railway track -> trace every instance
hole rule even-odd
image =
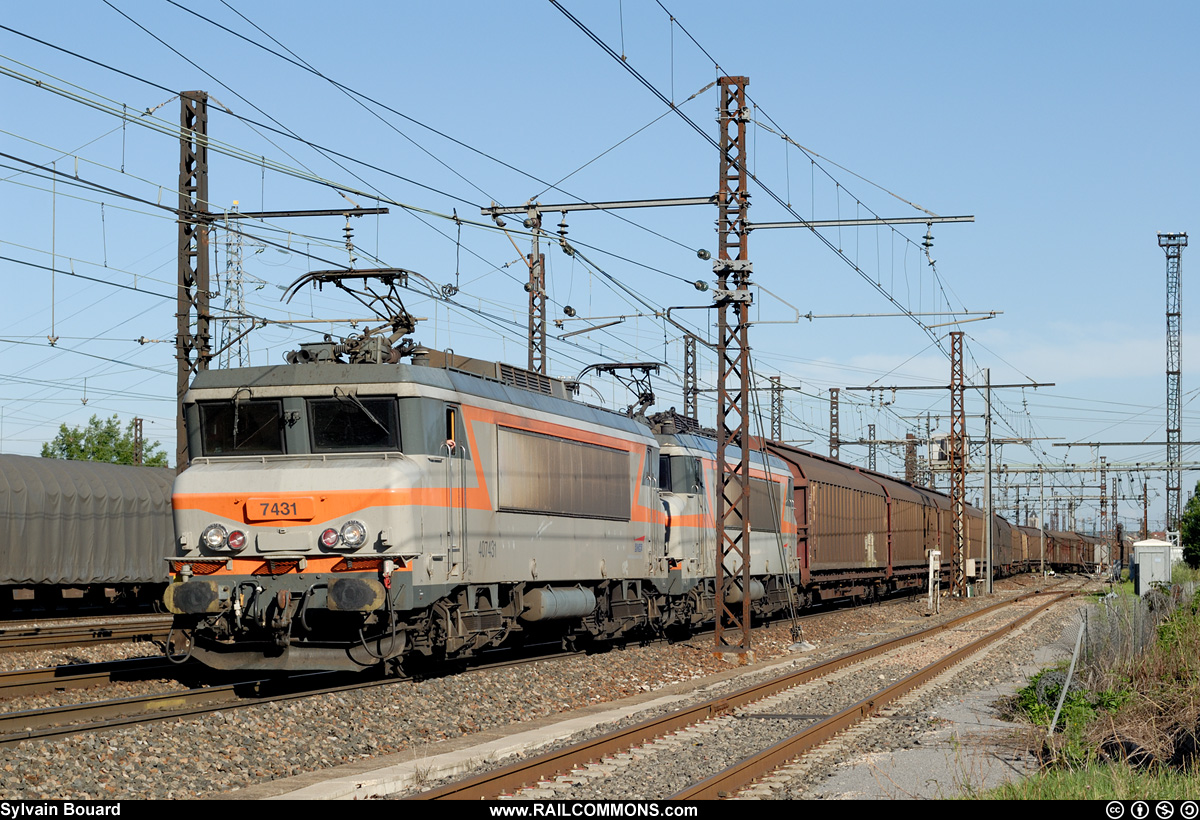
[[[17,670],[0,672],[0,698],[10,698],[73,689],[94,687],[115,682],[143,680],[177,675],[182,667],[172,663],[164,657],[147,657],[94,663],[61,665],[47,668]],[[189,661],[188,668],[195,669],[197,665]]]
[[[312,673],[307,675],[235,681],[185,690],[169,691],[47,708],[26,710],[0,715],[0,746],[41,738],[45,739],[197,716],[217,711],[405,682],[410,678],[365,679],[359,675]],[[0,674],[0,696],[7,697],[117,682],[177,676],[182,668],[170,663],[162,657],[96,664],[79,664],[43,670],[25,670]],[[480,663],[458,673],[467,674],[572,656],[543,653],[525,657],[508,657],[494,662]],[[854,662],[852,654],[818,666],[810,675],[825,673]],[[700,709],[716,715],[740,706],[740,701],[727,697],[720,700],[720,706],[708,705]],[[616,744],[628,746],[649,741],[650,735],[634,737],[628,734]],[[920,635],[887,642],[884,646],[894,646],[920,639]],[[682,725],[695,721],[699,713],[692,709],[692,716],[684,718]],[[813,613],[817,617],[835,616],[837,612]],[[973,616],[951,622],[958,625]],[[594,750],[585,753],[593,757],[600,753]],[[932,631],[945,631],[949,623]]]
[[[411,682],[415,677],[398,676],[383,678],[343,672],[316,672],[252,679],[186,689],[4,713],[0,715],[0,747],[31,739],[60,737],[146,723],[191,717],[221,710]],[[7,697],[98,685],[116,681],[177,676],[182,668],[193,674],[207,671],[195,661],[180,666],[160,657],[0,673],[0,696]],[[572,657],[576,652],[553,651],[514,657],[476,664],[466,668],[449,667],[438,670],[425,670],[425,674],[468,674]],[[218,677],[208,669],[206,680],[229,679],[229,673]]]
[[[227,709],[380,685],[387,682],[373,681],[347,685],[328,685],[332,680],[345,678],[345,673],[311,673],[281,681],[264,679],[198,688],[0,714],[0,746],[14,744],[24,740],[60,737],[204,714],[221,709]]]
[[[672,799],[708,800],[733,796],[753,783],[864,721],[935,678],[951,667],[1006,636],[1051,606],[1070,596],[1064,592],[1031,609],[1021,616],[990,631],[973,641],[920,668],[841,711],[817,722],[783,741],[746,758],[718,773],[673,795]]]
[[[1005,635],[1072,593],[1059,593],[1032,604],[1032,594],[1001,603],[914,634],[900,637],[643,723],[413,796],[418,799],[492,799],[502,796],[572,799],[652,798],[703,799],[732,796],[758,778],[840,734]],[[719,766],[721,772],[675,787],[686,756],[698,754],[704,758],[708,773]],[[822,690],[837,676],[851,681],[849,702],[832,709]],[[911,662],[941,640],[954,644],[931,662]],[[991,623],[983,636],[965,635],[963,630],[979,631],[972,623],[1004,620],[997,628]],[[1002,617],[1004,608],[1014,604],[1026,611],[1017,618]],[[647,785],[657,778],[668,790],[655,794],[647,792]],[[882,687],[868,682],[885,677]]]
[[[458,750],[464,765],[477,766],[484,760],[508,761],[519,748],[531,755],[590,734],[639,721],[655,713],[793,669],[953,617],[991,600],[946,602],[947,612],[930,620],[922,617],[923,602],[892,602],[843,610],[805,621],[804,635],[817,646],[810,655],[790,651],[787,624],[775,624],[755,639],[762,663],[741,669],[716,662],[711,653],[711,637],[663,647],[630,646],[628,650],[594,655],[579,654],[528,667],[513,659],[506,669],[429,676],[397,687],[363,686],[356,691],[311,698],[312,690],[275,705],[253,691],[243,705],[263,704],[263,708],[245,709],[238,704],[198,703],[190,716],[159,711],[140,720],[92,721],[38,734],[46,739],[0,746],[0,766],[31,774],[9,784],[8,796],[39,798],[66,792],[178,797],[237,792],[246,798],[299,795],[298,789],[341,788],[318,796],[382,796],[453,774],[444,763]],[[965,686],[986,686],[989,678],[1028,663],[1033,649],[1057,638],[1058,613],[1027,631],[1012,653],[989,652],[987,661],[937,684],[937,691],[956,696]],[[925,693],[896,717],[872,719],[865,746],[919,737],[925,744],[930,707],[941,713],[941,696]],[[1,709],[28,709],[85,698],[117,700],[135,694],[176,689],[203,669],[174,680],[116,684],[81,694],[75,690],[7,702]],[[861,745],[842,736],[812,757],[820,783],[832,766]],[[1026,578],[1019,583],[1006,582],[1005,596],[1043,584]],[[771,717],[729,724],[748,733]],[[120,649],[92,651],[90,656],[117,657]],[[82,752],[89,748],[105,750],[98,758]],[[97,731],[123,724],[119,731]],[[112,760],[128,761],[118,770]]]
[[[131,619],[87,619],[82,623],[68,621],[54,624],[23,624],[0,628],[0,652],[12,652],[124,642],[164,642],[172,625],[170,616],[142,617]]]
[[[571,657],[578,653],[532,646],[526,654],[514,657],[509,650],[500,651],[501,659],[480,661],[468,667],[451,666],[423,670],[415,677],[365,678],[355,673],[314,673],[230,681],[231,674],[219,675],[191,660],[181,666],[161,656],[86,664],[73,664],[47,668],[0,672],[0,699],[131,681],[178,677],[181,671],[200,676],[208,685],[193,688],[11,712],[0,714],[0,746],[37,738],[50,738],[207,714],[214,711],[365,688],[409,682],[417,678],[455,673],[467,674]],[[807,614],[804,619],[835,616],[836,610]]]

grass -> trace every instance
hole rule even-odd
[[[1106,585],[1104,589],[1097,592],[1091,593],[1088,597],[1093,600],[1097,600],[1108,595],[1110,591],[1115,593],[1120,596],[1135,596],[1134,583],[1130,580],[1122,580],[1121,582]]]
[[[1005,800],[1133,800],[1141,799],[1172,800],[1195,799],[1200,792],[1200,777],[1195,773],[1182,773],[1169,770],[1149,771],[1141,770],[1122,764],[1106,764],[1097,763],[1074,769],[1049,769],[1021,781],[1010,782],[977,796],[984,799]]]

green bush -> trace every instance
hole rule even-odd
[[[1200,582],[1200,569],[1192,568],[1186,563],[1177,563],[1172,566],[1172,584],[1180,584]]]
[[[1068,727],[1083,728],[1095,721],[1101,712],[1114,713],[1132,697],[1132,692],[1127,686],[1091,691],[1074,680],[1069,686],[1056,731],[1066,731]],[[1018,691],[1014,703],[1014,712],[1023,716],[1035,725],[1050,727],[1066,676],[1066,665],[1062,664],[1042,671],[1035,675],[1028,685]]]

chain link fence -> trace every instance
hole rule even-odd
[[[1109,595],[1082,610],[1081,616],[1084,633],[1080,654],[1081,676],[1089,685],[1097,683],[1113,670],[1126,667],[1138,657],[1156,640],[1159,627],[1166,618],[1180,607],[1190,604],[1195,594],[1195,583],[1184,586],[1177,585],[1167,589],[1155,589],[1140,597]]]
[[[1155,642],[1161,623],[1181,606],[1189,605],[1195,595],[1196,583],[1190,583],[1165,589],[1156,589],[1141,597],[1111,594],[1081,608],[1065,624],[1060,638],[1054,643],[1060,654],[1070,656],[1070,668],[1046,669],[1038,676],[1035,693],[1039,704],[1055,707],[1063,696],[1063,686],[1067,686],[1067,693],[1105,688],[1112,674],[1125,670]]]

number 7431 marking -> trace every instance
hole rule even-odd
[[[251,498],[246,500],[245,509],[247,521],[287,520],[311,520],[314,516],[314,508],[313,499],[305,497],[284,499],[274,498]]]

